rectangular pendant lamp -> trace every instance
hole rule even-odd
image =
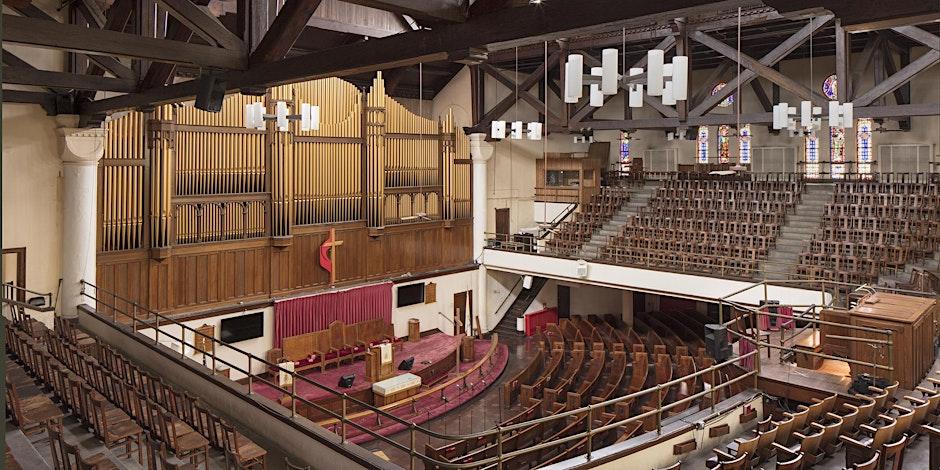
[[[603,49],[602,54],[601,81],[600,91],[605,95],[614,95],[618,93],[618,57],[619,51],[616,49]]]
[[[629,84],[629,106],[632,108],[641,108],[643,105],[643,101],[644,85],[641,83]],[[643,68],[632,68],[628,71],[630,76],[637,76],[643,73]]]
[[[570,54],[565,65],[565,103],[577,103],[581,98],[583,91],[583,56],[576,54]]]
[[[648,50],[647,63],[647,91],[650,96],[661,96],[663,92],[664,58],[664,51],[659,49]]]
[[[672,93],[675,100],[687,100],[688,80],[688,56],[674,56],[672,59],[672,81],[673,85],[672,89]]]
[[[491,138],[496,139],[504,139],[506,135],[506,125],[505,121],[492,121],[491,126]]]

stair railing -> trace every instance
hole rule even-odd
[[[501,301],[499,305],[494,311],[494,315],[498,315],[499,319],[496,323],[497,326],[504,318],[512,304],[513,303],[509,303],[509,305],[501,315],[500,312],[507,303],[510,298],[516,299],[521,295],[522,287],[524,276],[521,276],[517,281],[509,290],[505,298]],[[513,293],[518,287],[519,288],[514,297]]]
[[[538,236],[538,240],[542,240],[550,233],[554,233],[554,230],[562,223],[572,214],[573,214],[578,207],[578,203],[571,203],[568,209],[557,216],[550,222],[547,228],[541,228]]]

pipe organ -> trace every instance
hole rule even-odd
[[[449,115],[438,121],[418,116],[385,94],[384,83],[379,75],[367,94],[337,77],[272,88],[266,97],[234,95],[225,98],[221,113],[207,113],[186,105],[163,105],[147,115],[135,112],[110,120],[102,174],[101,252],[143,248],[144,174],[149,164],[151,236],[155,247],[267,236],[288,237],[292,226],[347,222],[367,219],[371,228],[414,221],[469,218],[470,193],[467,138]],[[275,132],[271,122],[266,132],[243,128],[244,105],[263,100],[271,114],[278,99],[292,103],[307,102],[321,107],[320,130],[300,131],[298,121],[291,122],[291,132]]]
[[[140,265],[169,262],[159,282],[169,282],[177,253],[224,252],[238,242],[271,251],[251,259],[272,263],[285,257],[303,265],[315,264],[313,252],[320,242],[306,240],[307,235],[325,233],[331,227],[363,231],[361,249],[378,250],[402,246],[398,238],[410,231],[428,230],[434,222],[441,232],[433,237],[422,231],[417,247],[433,239],[442,246],[460,244],[459,254],[441,255],[436,267],[419,253],[420,261],[397,260],[393,263],[360,268],[367,277],[451,266],[467,252],[465,263],[469,261],[470,176],[469,141],[450,113],[436,120],[418,116],[386,94],[381,73],[365,91],[343,80],[331,78],[269,88],[265,96],[228,95],[220,113],[208,113],[195,109],[191,103],[162,105],[145,112],[130,112],[108,120],[105,154],[99,169],[99,268],[140,251]],[[300,102],[320,106],[320,128],[301,132],[299,122],[291,120],[289,132],[278,132],[270,121],[265,130],[244,129],[244,105],[261,101],[272,114],[277,101],[285,101],[295,115]],[[284,289],[300,286],[288,276]],[[340,250],[353,250],[353,241]],[[284,290],[273,285],[269,291]],[[292,239],[304,240],[299,246]]]

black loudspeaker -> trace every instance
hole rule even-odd
[[[870,395],[873,393],[869,388],[871,386],[883,389],[889,385],[888,380],[881,378],[875,378],[866,372],[855,377],[849,391],[857,394]]]
[[[207,74],[201,76],[199,80],[199,88],[196,97],[195,104],[195,108],[205,111],[216,113],[221,111],[222,105],[226,90],[226,82],[218,76]]]
[[[727,338],[727,330],[723,325],[717,324],[705,324],[705,342],[707,353],[711,356],[718,362],[724,362],[731,354],[731,347],[728,343]]]
[[[414,364],[414,358],[413,356],[408,358],[401,361],[398,367],[399,370],[407,371],[412,369],[412,368]]]
[[[338,383],[338,387],[343,388],[349,388],[353,385],[355,376],[354,374],[342,375]]]

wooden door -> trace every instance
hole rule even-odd
[[[568,318],[570,315],[570,287],[563,285],[557,285],[557,311],[559,318]]]
[[[466,313],[467,309],[468,292],[463,292],[455,293],[453,299],[454,303],[453,320],[454,318],[453,327],[453,334],[457,335],[466,330],[467,317]]]
[[[495,219],[495,229],[498,239],[504,241],[508,241],[510,232],[510,208],[497,208],[495,211],[496,218]]]

